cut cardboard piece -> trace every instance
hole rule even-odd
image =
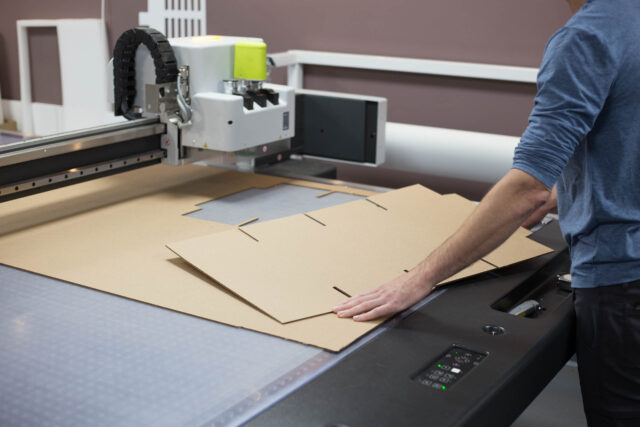
[[[344,298],[343,292],[351,296],[369,290],[400,275],[420,262],[458,229],[475,207],[473,203],[455,195],[441,196],[421,186],[412,186],[406,188],[372,196],[368,198],[299,215],[287,217],[169,244],[171,250],[210,277],[281,322],[286,323],[324,314]],[[455,280],[550,252],[549,248],[528,239],[520,233],[516,233],[500,248],[487,256],[488,262],[478,261],[447,281]]]
[[[334,351],[338,351],[378,325],[381,321],[361,323],[327,314],[284,325],[242,300],[177,257],[165,247],[165,243],[231,229],[232,226],[184,216],[203,202],[251,188],[265,188],[282,183],[306,186],[331,191],[340,191],[366,196],[373,193],[344,187],[195,166],[176,167],[156,165],[70,186],[0,204],[0,263],[102,291],[234,326],[250,329]]]

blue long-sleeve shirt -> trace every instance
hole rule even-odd
[[[557,183],[560,225],[571,252],[573,287],[590,287],[611,285],[640,279],[640,0],[590,0],[548,42],[538,77],[538,90],[528,126],[515,151],[513,167],[529,173],[550,188]]]

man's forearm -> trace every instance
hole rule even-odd
[[[506,239],[537,209],[549,198],[550,190],[529,174],[513,168],[487,195],[459,230],[423,261],[409,272],[372,290],[352,297],[332,309],[341,317],[351,317],[359,321],[366,321],[395,313],[412,305],[429,294],[436,284],[456,273],[498,247]]]
[[[424,282],[426,286],[432,286],[456,273],[495,249],[507,239],[528,217],[545,203],[549,197],[551,191],[534,178],[524,172],[514,169],[509,172],[485,197],[472,214],[463,224],[459,230],[415,268],[410,273]]]

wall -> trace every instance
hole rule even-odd
[[[310,0],[273,0],[213,1],[208,2],[208,28],[213,33],[261,36],[268,42],[270,51],[280,51],[293,48],[515,65],[538,67],[546,40],[571,16],[565,0],[516,1],[512,0],[363,0],[355,1],[333,0],[314,1]],[[389,120],[394,121],[515,135],[524,129],[535,91],[535,85],[480,81],[413,75],[306,67],[305,87],[386,96],[390,104]]]
[[[271,52],[293,49],[306,49],[529,66],[535,67],[539,64],[546,39],[569,18],[570,13],[565,0],[516,1],[512,0],[294,0],[208,0],[208,32],[212,34],[259,36],[266,40]],[[513,135],[519,135],[525,127],[535,91],[535,85],[317,67],[305,67],[305,87],[384,96],[389,99],[389,120],[394,121]],[[0,84],[4,98],[19,99],[19,90],[15,20],[33,18],[75,18],[100,16],[100,1],[64,0],[23,0],[2,6],[0,17]],[[107,0],[106,17],[111,47],[122,31],[137,24],[137,11],[146,10],[146,0]],[[34,75],[34,101],[60,103],[60,94],[52,87],[56,74],[56,58],[46,61]],[[32,57],[50,49],[56,34],[31,34]],[[274,74],[274,81],[284,82],[284,72]]]
[[[564,0],[515,1],[511,0],[354,0],[350,1],[272,0],[208,0],[208,28],[210,33],[261,36],[267,41],[271,52],[295,48],[530,66],[538,65],[546,39],[570,16]],[[390,120],[508,134],[519,134],[525,125],[535,89],[533,85],[360,71],[307,67],[305,85],[310,87],[387,96],[390,100]],[[19,99],[19,90],[15,20],[35,18],[96,18],[100,16],[100,1],[62,0],[54,2],[43,0],[24,0],[4,6],[0,19],[0,84],[4,98]],[[137,24],[137,12],[146,9],[146,0],[108,0],[106,17],[111,45],[122,31]],[[53,58],[42,65],[34,76],[34,101],[60,103],[59,91],[51,81],[60,80],[57,59]],[[43,51],[55,57],[50,47],[55,46],[54,34],[30,35],[33,59],[37,64]]]
[[[16,20],[21,19],[95,18],[100,16],[100,1],[58,0],[54,1],[38,0],[5,0],[0,15],[0,82],[3,98],[8,99],[20,99],[19,85]],[[54,29],[35,29],[29,32],[29,43],[31,51],[33,84],[32,88],[34,101],[59,104],[61,100],[59,61],[57,50],[57,37]]]
[[[41,0],[4,0],[0,15],[0,85],[4,99],[20,100],[16,20],[24,19],[101,18],[101,0],[57,0],[53,1]],[[54,29],[30,29],[29,34],[29,41],[32,76],[32,97],[34,102],[61,104],[60,75],[57,47],[57,37]],[[147,2],[143,0],[106,0],[106,11],[105,16],[111,48],[119,35],[125,30],[137,25],[138,11],[145,10]]]

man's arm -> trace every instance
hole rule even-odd
[[[456,233],[454,234],[411,271],[375,289],[348,299],[333,309],[340,317],[352,317],[358,321],[370,320],[392,314],[409,307],[430,293],[436,284],[456,273],[495,249],[507,239],[517,228],[549,199],[551,192],[547,187],[531,175],[518,169],[512,169],[494,186]]]

